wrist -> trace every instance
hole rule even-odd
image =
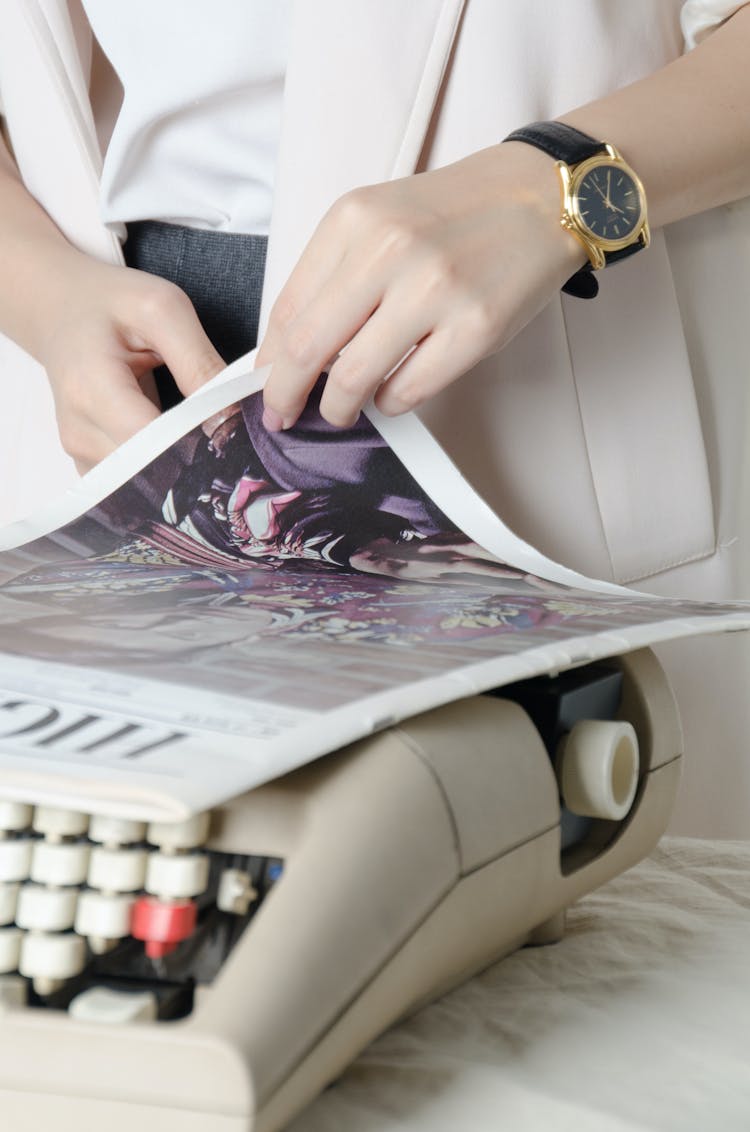
[[[38,361],[42,361],[43,344],[48,334],[49,326],[58,319],[61,308],[76,285],[74,281],[86,256],[71,245],[24,186],[6,159],[0,166],[0,261],[3,265],[0,281],[0,329]]]
[[[582,245],[561,225],[561,189],[554,159],[540,150],[519,141],[508,141],[497,147],[513,153],[513,165],[518,183],[517,196],[529,208],[541,230],[545,232],[553,245],[562,270],[574,271],[586,262],[587,257]]]
[[[15,303],[15,316],[9,335],[39,363],[47,369],[57,340],[80,316],[90,313],[93,299],[88,282],[91,272],[102,266],[68,243],[63,237],[49,239],[45,236],[27,246],[27,259],[23,270],[19,275]]]

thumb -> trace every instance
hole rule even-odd
[[[187,397],[225,368],[225,362],[216,350],[203,329],[194,307],[188,296],[178,286],[170,285],[163,292],[149,314],[149,325],[144,326],[151,346],[167,366],[180,390]]]

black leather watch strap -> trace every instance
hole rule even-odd
[[[569,165],[574,165],[606,150],[606,144],[566,124],[554,121],[531,123],[515,130],[504,139],[504,141],[521,141],[540,149],[552,157]]]
[[[595,298],[599,292],[599,284],[593,270],[592,264],[588,261],[583,267],[573,274],[561,288],[562,292],[578,298],[589,299]]]
[[[565,283],[561,289],[565,293],[581,298],[594,298],[598,294],[599,286],[590,261],[581,268]],[[609,266],[632,255],[643,247],[642,238],[624,248],[604,253],[605,265]]]

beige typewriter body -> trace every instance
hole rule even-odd
[[[116,953],[95,926],[98,898],[132,905],[134,881],[102,880],[101,867],[107,853],[138,855],[131,845],[112,846],[92,820],[89,834],[52,832],[40,806],[31,820],[37,827],[2,834],[0,849],[31,850],[30,877],[5,878],[0,954],[7,956],[0,980],[0,1122],[8,1132],[102,1128],[114,1132],[265,1132],[281,1128],[375,1037],[397,1019],[523,944],[551,942],[562,934],[565,907],[645,856],[666,826],[678,783],[682,738],[671,692],[653,654],[645,650],[607,663],[622,671],[620,702],[610,728],[617,750],[606,755],[607,733],[578,753],[589,768],[576,771],[562,743],[556,765],[525,709],[497,694],[456,702],[392,728],[234,800],[211,813],[209,832],[184,822],[172,839],[162,828],[150,827],[137,850],[149,864],[145,891],[165,893],[164,905],[205,883],[205,858],[221,862],[218,924],[244,915],[246,924],[211,980],[192,979],[190,1004],[175,1021],[158,1019],[151,994],[138,980],[103,995],[88,982],[64,1008],[49,1008],[66,981],[85,978],[95,953]],[[594,800],[583,836],[561,852],[561,789],[572,797],[601,788],[627,809],[620,821],[603,815],[608,801]],[[89,854],[89,872],[80,884],[54,885],[44,873],[62,844],[69,856]],[[59,897],[60,887],[77,906],[74,926],[55,930],[34,910]],[[283,870],[254,906],[258,877],[242,869],[250,858],[283,861]],[[78,973],[67,979],[44,963],[63,937]],[[635,775],[626,738],[634,732],[637,742]],[[165,962],[152,941],[153,968]],[[12,969],[15,946],[22,973]]]

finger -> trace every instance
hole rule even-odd
[[[388,296],[351,340],[329,371],[320,406],[321,416],[338,427],[347,427],[354,423],[363,407],[384,381],[433,329],[433,321],[428,314],[403,302],[400,295],[394,294]]]
[[[150,370],[143,374],[137,377],[140,388],[144,394],[159,412],[161,409],[161,401],[153,372]]]
[[[104,433],[93,425],[89,424],[81,438],[82,453],[73,457],[76,468],[80,475],[84,475],[114,451],[116,446]]]
[[[374,274],[358,271],[355,277],[344,261],[341,268],[306,308],[282,338],[272,360],[273,366],[264,390],[267,425],[272,414],[276,419],[277,427],[290,428],[302,411],[312,388],[328,361],[344,347],[368,320],[382,299],[383,289],[381,282]]]
[[[140,320],[139,332],[147,337],[149,347],[155,351],[170,371],[181,392],[187,396],[204,384],[224,368],[225,363],[205,333],[191,301],[186,294],[177,287],[171,285],[161,289],[157,300],[148,302]]]
[[[392,374],[375,395],[375,405],[384,415],[394,416],[414,409],[462,375],[478,361],[481,355],[473,344],[463,341],[457,342],[457,336],[450,327],[443,327],[428,335]]]
[[[92,420],[79,417],[72,423],[60,422],[60,434],[64,449],[73,459],[78,473],[82,476],[117,448],[115,444]]]
[[[321,220],[273,305],[269,316],[268,325],[255,360],[255,368],[274,362],[280,350],[286,332],[339,267],[345,255],[341,210],[334,207]]]
[[[58,375],[53,385],[60,437],[64,449],[75,461],[79,471],[87,470],[106,456],[116,447],[160,414],[159,410],[141,389],[136,378],[126,363],[117,358],[105,357],[97,366],[94,376],[77,370],[64,376]]]
[[[112,358],[99,373],[97,381],[91,384],[91,397],[85,409],[89,424],[100,430],[112,447],[118,446],[160,415],[160,411],[144,392],[127,364]]]

